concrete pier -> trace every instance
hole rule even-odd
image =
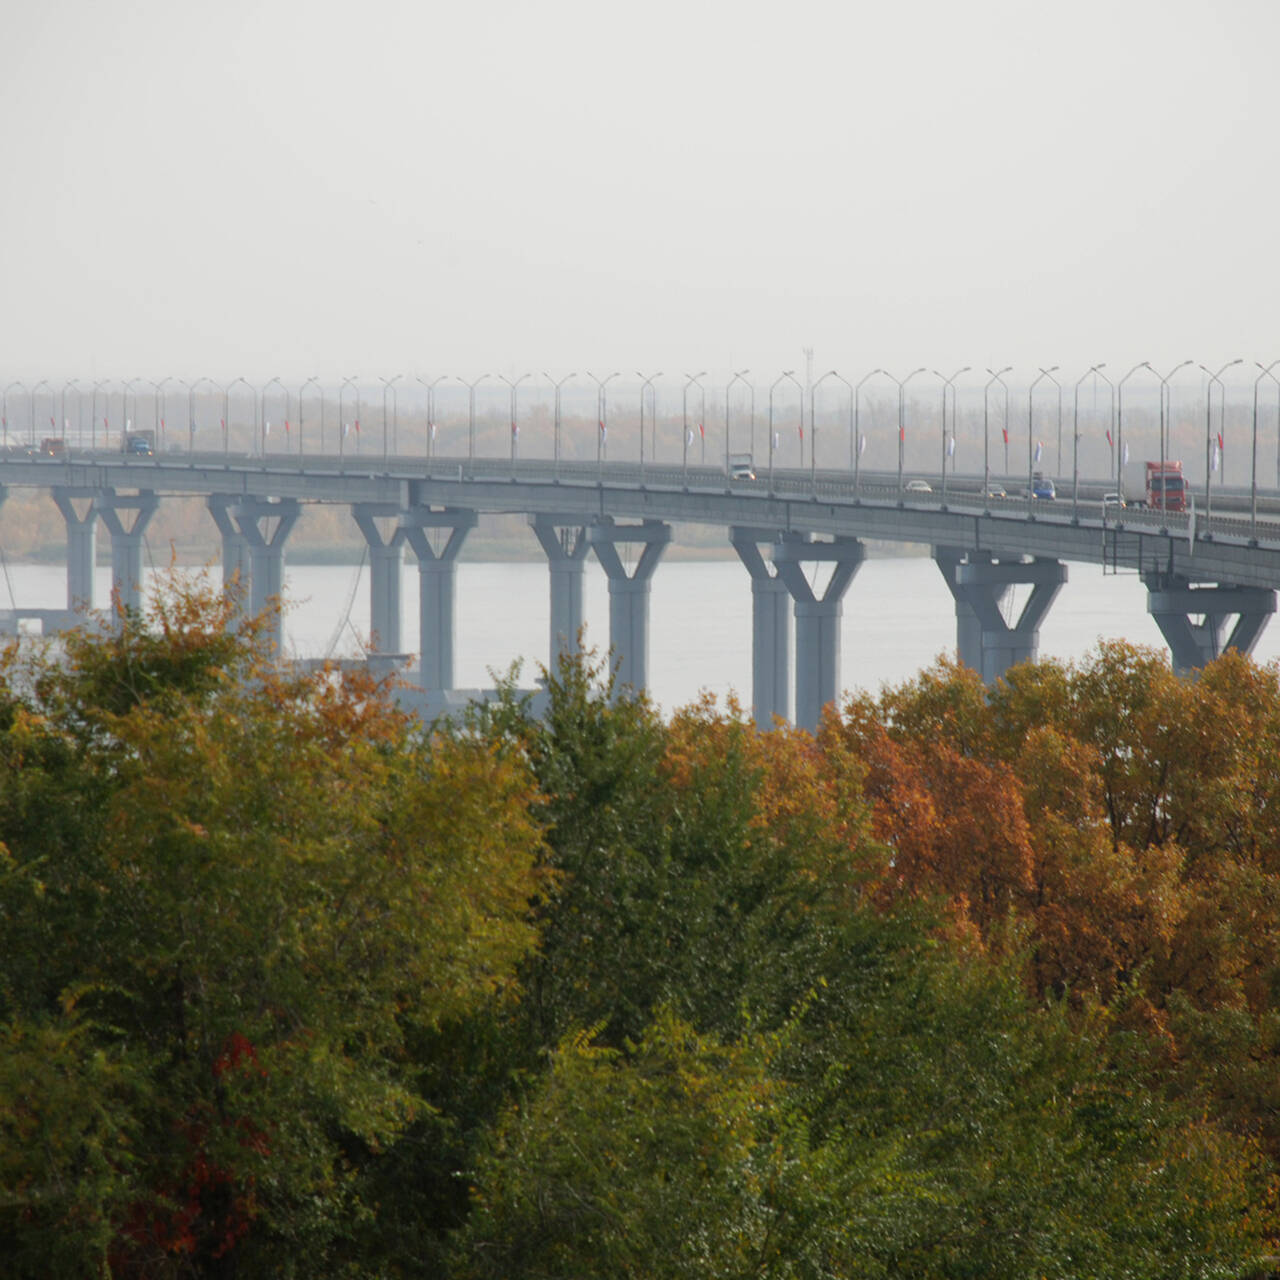
[[[1068,576],[1065,564],[1047,558],[995,560],[989,553],[936,547],[933,555],[955,601],[958,660],[979,672],[985,684],[993,684],[1010,667],[1021,662],[1037,660],[1040,625]],[[1032,590],[1015,621],[1007,621],[1000,607],[1013,586],[1029,586]]]
[[[1196,584],[1181,576],[1154,572],[1141,575],[1148,592],[1148,610],[1158,625],[1170,649],[1174,671],[1183,675],[1199,669],[1231,648],[1249,656],[1276,607],[1276,592],[1270,589],[1219,584]],[[1228,635],[1225,628],[1234,616],[1235,620]]]
[[[457,558],[467,535],[477,522],[475,510],[456,508],[410,508],[400,516],[401,528],[418,561],[420,604],[420,681],[425,690],[453,689],[456,628],[454,612]],[[431,531],[443,531],[446,535],[438,548],[431,541]]]
[[[352,515],[366,541],[370,567],[370,634],[373,652],[382,655],[399,655],[402,649],[402,575],[406,532],[400,522],[404,512],[399,506],[390,504],[362,503],[351,506]]]
[[[108,490],[99,493],[94,504],[111,537],[113,594],[125,609],[136,612],[141,609],[143,598],[143,541],[146,529],[159,504],[156,494],[149,491],[140,491],[132,495],[124,495]]]
[[[817,542],[809,534],[785,533],[776,545],[773,558],[779,574],[794,602],[796,633],[795,724],[812,732],[818,729],[823,707],[838,700],[840,692],[840,649],[843,596],[865,558],[865,548],[858,539],[843,537]],[[831,563],[833,572],[821,596],[815,592],[804,572],[804,563]]]
[[[776,545],[781,535],[779,531],[737,526],[730,528],[730,541],[751,578],[752,598],[752,709],[756,726],[763,731],[772,728],[775,718],[789,721],[791,710],[791,596],[775,565],[765,560],[760,547]]]
[[[530,516],[530,525],[548,560],[550,583],[550,611],[549,666],[554,668],[561,654],[576,651],[583,620],[583,585],[586,556],[590,548],[586,527],[580,519],[543,514]]]
[[[671,538],[670,526],[657,520],[645,520],[638,524],[618,525],[608,516],[588,527],[587,538],[608,578],[610,610],[610,643],[617,669],[616,688],[619,693],[629,688],[639,692],[648,686],[649,599],[651,578]],[[643,548],[633,568],[629,573],[618,552],[619,545],[638,544]]]

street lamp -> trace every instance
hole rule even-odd
[[[914,370],[900,380],[886,371],[881,371],[898,386],[898,495],[900,500],[902,495],[905,446],[905,389],[910,380],[919,374],[928,371],[923,366]]]
[[[256,392],[252,385],[242,375],[230,382],[224,390],[224,454],[229,453],[229,436],[231,423],[230,412],[230,393],[232,388],[239,383],[243,383],[249,391],[253,400],[255,419],[253,426],[253,435],[256,439],[257,429],[256,417],[257,413],[257,401]]]
[[[601,379],[588,370],[587,376],[597,383],[597,466],[599,471],[605,455],[607,443],[607,384],[621,374],[617,370]]]
[[[461,377],[456,379],[468,387],[469,395],[468,434],[468,458],[470,462],[474,462],[475,452],[475,395],[476,389],[480,383],[488,379],[490,375],[486,373],[481,375],[472,382],[468,382]]]
[[[285,416],[286,428],[288,423],[290,398],[288,389],[279,377],[272,377],[263,386],[259,395],[260,412],[259,416],[261,427],[261,455],[265,458],[267,451],[267,440],[269,433],[269,423],[266,416],[266,408],[267,390],[273,384],[278,385],[284,394],[285,400]]]
[[[656,388],[652,385],[658,377],[662,376],[661,371],[647,377],[638,370],[635,375],[641,379],[640,392],[640,456],[641,478],[643,482],[645,460],[644,441],[645,411],[645,391],[649,391],[652,410],[652,418],[655,430],[654,451],[656,460]]]
[[[795,377],[793,371],[784,371],[771,385],[769,391],[769,415],[768,419],[769,437],[769,492],[773,492],[775,442],[774,417],[773,409],[774,403],[774,393],[777,386],[785,380],[791,381],[798,389],[801,421],[803,417],[803,387]]]
[[[1211,456],[1210,452],[1212,387],[1215,382],[1219,385],[1221,398],[1220,437],[1225,430],[1225,385],[1221,379],[1221,375],[1227,368],[1243,363],[1241,357],[1227,362],[1215,374],[1202,364],[1197,365],[1209,376],[1209,383],[1206,389],[1206,423],[1205,446],[1206,469],[1205,484],[1205,518],[1211,515]],[[1225,480],[1225,456],[1219,460],[1223,468],[1223,480]]]
[[[1061,409],[1061,386],[1053,375],[1060,366],[1052,366],[1046,369],[1040,366],[1038,375],[1030,384],[1028,392],[1028,471],[1027,494],[1028,499],[1034,498],[1034,476],[1035,450],[1033,416],[1035,388],[1042,379],[1049,378],[1059,389],[1059,413]]]
[[[96,401],[99,390],[105,386],[109,386],[111,379],[103,379],[93,385],[91,397],[91,450],[96,450]],[[104,413],[104,438],[108,428],[109,398],[108,392],[107,401],[108,413]]]
[[[196,389],[203,382],[207,382],[216,390],[220,390],[217,383],[207,377],[202,376],[194,380],[188,388],[188,394],[189,452],[194,452],[194,437],[196,429],[195,398]]]
[[[1157,371],[1160,384],[1160,461],[1161,511],[1168,512],[1168,484],[1165,472],[1166,452],[1166,419],[1165,408],[1167,395],[1169,406],[1169,419],[1171,419],[1171,389],[1168,384],[1175,373],[1194,362],[1189,359],[1181,362],[1172,368],[1168,374],[1161,378]]]
[[[726,387],[725,410],[725,463],[726,477],[730,477],[730,401],[732,388],[740,380],[745,381],[746,375],[750,372],[749,368],[734,372]]]
[[[817,431],[815,407],[815,393],[823,381],[830,377],[838,377],[836,370],[829,370],[821,375],[810,387],[810,442],[811,464],[811,488],[816,498],[816,443]]]
[[[1263,378],[1271,377],[1280,390],[1280,380],[1272,371],[1280,363],[1277,359],[1264,368],[1258,361],[1254,363],[1261,371],[1254,384],[1252,423],[1251,510],[1251,540],[1256,543],[1257,505],[1257,451],[1258,429],[1258,387]],[[1280,399],[1277,403],[1277,484],[1280,485]]]
[[[301,384],[298,394],[298,425],[299,457],[304,454],[304,397],[307,387],[314,384],[319,394],[320,402],[320,450],[323,454],[324,398],[323,387],[320,382],[318,376],[311,376]]]
[[[990,376],[988,381],[984,386],[984,408],[983,412],[984,434],[984,480],[983,493],[984,505],[990,499],[989,433],[989,391],[991,386],[998,381],[1004,392],[1004,435],[1006,454],[1005,474],[1007,474],[1008,423],[1009,403],[1008,385],[1003,381],[1003,375],[1012,371],[1013,366],[1007,366],[997,371],[986,367],[986,371]]]
[[[688,392],[691,385],[697,384],[702,392],[702,410],[705,414],[705,393],[702,389],[699,379],[707,375],[705,370],[693,375],[687,375],[682,391],[682,437],[683,441],[682,470],[683,479],[687,483],[688,444],[690,443],[690,433],[688,427],[688,411],[687,406]]]
[[[132,420],[129,414],[129,407],[128,403],[130,390],[135,383],[147,381],[143,378],[137,377],[124,382],[123,386],[122,409],[123,428],[122,435],[122,441],[132,426]],[[135,398],[135,411],[136,409],[136,396]]]
[[[499,379],[508,385],[510,393],[510,422],[511,444],[511,460],[514,465],[517,456],[518,426],[518,405],[517,388],[525,380],[533,375],[530,373],[526,373],[513,381],[500,374]]]
[[[355,410],[354,425],[357,438],[356,442],[357,454],[359,450],[359,409],[360,405],[358,375],[353,375],[341,381],[338,400],[339,420],[338,428],[339,432],[339,454],[340,460],[345,454],[345,440],[347,432],[343,411],[345,392],[348,385],[353,385],[355,389],[356,406]]]
[[[553,451],[555,466],[555,476],[558,481],[560,473],[561,443],[561,394],[563,385],[575,377],[577,373],[570,373],[564,376],[558,381],[552,378],[544,371],[542,376],[552,385],[554,392],[554,418]]]
[[[60,406],[60,415],[62,435],[65,440],[68,421],[66,414],[66,394],[69,387],[77,386],[77,435],[78,439],[82,437],[82,404],[77,379],[73,378],[63,384],[61,391]]]
[[[1106,376],[1100,372],[1105,366],[1105,361],[1093,366],[1075,382],[1073,390],[1073,473],[1072,496],[1072,524],[1078,523],[1079,435],[1078,422],[1079,388],[1091,376],[1101,377],[1108,384],[1111,394],[1108,421],[1111,422],[1111,412],[1114,408],[1114,386]]]
[[[862,385],[871,378],[884,373],[882,369],[876,368],[862,378],[856,385],[854,392],[854,412],[853,433],[850,438],[850,465],[854,473],[854,486],[856,495],[859,487],[860,477],[860,460],[863,448],[863,443],[860,431],[860,414],[859,395]]]
[[[428,381],[419,376],[415,379],[427,389],[427,408],[426,412],[427,426],[427,456],[429,460],[432,456],[436,433],[435,410],[435,388],[440,382],[448,379],[450,375],[441,375],[433,380]]]
[[[964,373],[970,371],[970,365],[957,370],[949,379],[934,369],[933,374],[940,379],[942,384],[941,416],[942,434],[942,468],[941,472],[942,482],[941,498],[942,506],[946,508],[946,480],[948,451],[946,429],[946,408],[948,387],[952,394],[953,441],[955,436],[957,417],[956,389],[954,385],[955,379]]]
[[[1123,451],[1123,387],[1126,381],[1141,369],[1145,368],[1155,373],[1149,361],[1143,361],[1133,367],[1119,381],[1116,386],[1116,423],[1117,427],[1116,444],[1116,485],[1117,499],[1121,504],[1124,500],[1123,477],[1123,467],[1125,463]]]
[[[398,395],[393,385],[402,378],[402,373],[389,378],[380,376],[379,380],[383,383],[382,425],[383,429],[383,460],[385,464],[388,456],[387,415],[387,396],[390,391],[392,402],[393,426],[393,447],[398,454]]]
[[[12,388],[19,387],[25,394],[27,389],[24,383],[20,380],[16,380],[5,387],[3,394],[3,402],[1,415],[3,420],[2,424],[7,444],[8,422],[8,417],[7,410],[9,393]]]
[[[153,433],[157,449],[163,452],[165,421],[164,388],[168,382],[176,380],[171,376],[167,376],[156,382],[149,379],[145,380],[153,389],[154,396],[153,405]]]

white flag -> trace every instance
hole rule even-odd
[[[954,457],[956,446],[956,439],[953,434],[948,441],[947,453],[948,457]]]
[[[867,438],[865,434],[862,434],[859,443],[859,456],[865,453],[865,450],[867,442]]]
[[[1127,441],[1123,447],[1123,451],[1122,464],[1127,465],[1129,461],[1129,447]]]
[[[1215,474],[1219,470],[1221,459],[1221,449],[1215,445],[1212,458],[1212,470]]]
[[[1038,441],[1035,448],[1034,459],[1037,463],[1041,461],[1043,446],[1042,442]]]

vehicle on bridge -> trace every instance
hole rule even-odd
[[[752,454],[748,453],[729,454],[729,475],[731,479],[748,480],[755,480],[756,476]]]
[[[1033,474],[1031,493],[1032,499],[1048,500],[1056,500],[1056,493],[1054,482],[1039,472]]]
[[[907,482],[905,486],[905,491],[909,493],[932,493],[932,487],[927,481],[920,479],[914,479]]]
[[[142,431],[126,432],[122,444],[122,452],[131,456],[152,456],[154,452],[154,432],[149,431]]]
[[[64,439],[56,437],[42,439],[39,451],[40,456],[54,458],[65,458],[67,454],[67,447]]]
[[[1162,462],[1148,461],[1146,465],[1146,485],[1145,504],[1148,508],[1172,511],[1185,511],[1187,507],[1185,481],[1180,460]]]

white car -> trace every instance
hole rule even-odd
[[[905,485],[905,492],[912,493],[932,493],[933,491],[931,486],[928,482],[918,479],[909,480]]]

